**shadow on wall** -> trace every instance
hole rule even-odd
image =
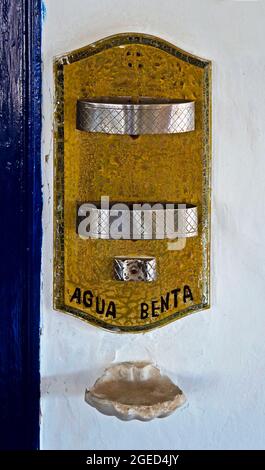
[[[100,369],[98,368],[96,369],[85,370],[81,370],[76,372],[64,374],[57,374],[49,376],[43,377],[41,381],[41,388],[42,394],[46,396],[50,395],[55,396],[61,396],[65,395],[70,396],[79,396],[84,395],[86,387],[92,386],[97,377],[104,371],[104,368]]]
[[[91,387],[97,379],[104,372],[105,367],[100,369],[82,370],[76,372],[65,374],[59,374],[43,377],[41,383],[42,397],[55,396],[77,396],[84,397],[85,389]],[[194,396],[199,392],[201,393],[203,389],[207,390],[207,394],[211,388],[216,388],[220,380],[216,373],[213,373],[201,375],[192,373],[192,374],[179,375],[175,374],[171,371],[167,374],[167,371],[162,371],[168,375],[176,383],[182,388],[186,395],[188,400]]]

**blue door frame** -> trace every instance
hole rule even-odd
[[[39,337],[41,238],[41,212],[42,208],[40,147],[41,137],[41,0],[0,0],[0,235],[0,297],[1,301],[0,308],[0,449],[39,449],[39,383]]]

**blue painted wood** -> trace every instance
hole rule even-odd
[[[41,130],[41,0],[0,0],[0,449],[35,449],[39,447],[39,328],[40,306],[41,220],[42,201],[41,194],[40,146]]]

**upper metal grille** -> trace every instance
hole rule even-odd
[[[77,129],[88,132],[97,132],[111,134],[127,134],[131,135],[152,134],[179,133],[193,131],[195,128],[195,104],[193,101],[177,100],[162,100],[147,98],[143,98],[136,104],[130,103],[127,97],[113,99],[113,103],[110,98],[106,98],[77,101],[77,121],[76,125]]]

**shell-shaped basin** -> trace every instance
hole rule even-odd
[[[162,375],[158,367],[151,363],[145,362],[125,362],[112,365],[106,369],[102,376],[96,381],[93,387],[85,392],[85,401],[102,413],[108,415],[115,416],[120,419],[125,420],[137,419],[143,421],[147,421],[156,418],[166,417],[172,413],[186,402],[186,398],[184,394],[166,375]]]

